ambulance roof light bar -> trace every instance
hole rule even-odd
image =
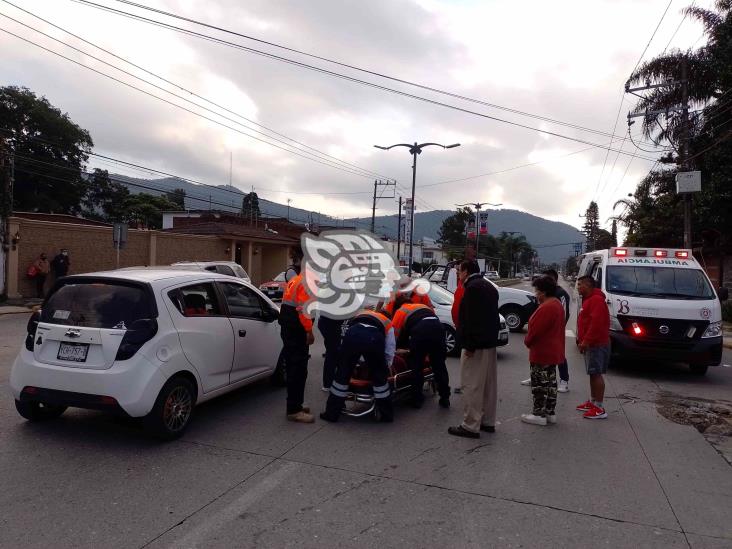
[[[614,255],[617,257],[626,257],[628,254],[628,250],[624,248],[616,248],[614,251]]]
[[[668,252],[665,250],[655,250],[654,253],[654,257],[659,258],[664,258],[668,256]]]
[[[675,257],[681,259],[688,259],[690,256],[689,252],[684,250],[680,250],[675,252]]]

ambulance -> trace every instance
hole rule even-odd
[[[591,276],[605,295],[610,314],[610,333],[613,359],[636,359],[688,364],[693,373],[704,376],[709,366],[719,365],[722,357],[723,337],[721,302],[729,297],[726,287],[715,291],[707,275],[688,249],[616,247],[587,253],[582,257],[578,276]]]

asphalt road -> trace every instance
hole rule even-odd
[[[527,356],[520,334],[512,334],[510,345],[499,353],[499,423],[496,433],[472,441],[448,436],[445,429],[460,421],[460,395],[454,395],[452,410],[441,410],[433,398],[419,411],[398,405],[396,423],[387,425],[346,418],[337,424],[295,425],[284,420],[284,391],[259,383],[197,408],[194,422],[183,440],[167,444],[148,439],[134,421],[73,409],[58,420],[42,424],[28,424],[16,414],[7,385],[11,362],[23,338],[28,315],[0,316],[0,547],[546,547],[732,547],[732,468],[694,427],[669,422],[657,412],[656,399],[664,392],[709,399],[730,399],[732,368],[713,368],[704,379],[694,377],[681,367],[622,367],[608,375],[607,421],[584,421],[573,407],[587,398],[587,380],[573,345],[568,345],[571,375],[570,394],[559,394],[558,425],[541,428],[520,423],[519,416],[530,409],[530,393],[518,383],[527,376]],[[322,345],[315,343],[306,400],[318,411],[326,398],[319,389]],[[456,358],[448,363],[453,380],[460,374]],[[724,363],[732,364],[728,351]]]

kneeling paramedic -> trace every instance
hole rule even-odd
[[[388,382],[389,366],[393,359],[396,347],[394,333],[389,318],[384,314],[366,309],[362,309],[352,318],[341,342],[338,365],[324,412],[319,415],[322,419],[333,422],[338,421],[348,393],[351,376],[359,360],[363,356],[371,376],[376,409],[378,409],[380,422],[393,422],[393,410],[390,387]]]
[[[305,423],[314,423],[314,417],[303,404],[309,356],[309,347],[314,341],[312,320],[304,314],[304,307],[308,300],[308,295],[306,291],[302,274],[297,274],[287,285],[282,300],[279,319],[283,344],[282,354],[284,358],[287,376],[287,420]]]
[[[422,304],[406,303],[402,304],[398,301],[399,306],[393,317],[392,322],[397,340],[397,348],[409,348],[408,360],[414,376],[413,393],[411,403],[415,408],[420,408],[424,402],[423,387],[423,370],[425,358],[428,357],[440,398],[439,403],[442,408],[450,408],[450,398],[449,376],[446,366],[446,349],[444,328],[432,309]]]

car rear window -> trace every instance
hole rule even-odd
[[[43,307],[40,321],[46,323],[108,329],[112,328],[125,329],[137,320],[155,317],[155,309],[148,292],[143,287],[105,282],[66,283],[49,297]]]

